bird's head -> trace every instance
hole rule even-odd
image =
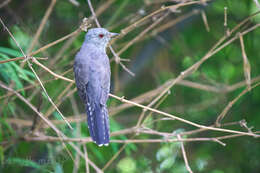
[[[108,31],[104,28],[91,28],[93,29],[89,29],[85,37],[86,44],[87,43],[92,43],[98,46],[103,47],[105,48],[110,40],[114,37],[118,35],[117,33],[113,33]]]

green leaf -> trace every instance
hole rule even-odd
[[[208,160],[204,159],[200,159],[200,158],[196,160],[196,164],[197,166],[199,171],[203,171],[203,169],[207,166],[208,162]]]
[[[30,44],[31,39],[29,35],[28,35],[24,32],[17,26],[15,26],[11,29],[12,31],[10,32],[12,32],[14,37],[19,45],[20,45],[23,50],[26,50]],[[19,49],[15,42],[14,41],[10,36],[9,38],[9,42],[12,47],[16,49]]]
[[[187,169],[184,163],[183,164],[183,160],[182,163],[175,164],[174,171],[171,172],[173,173],[188,173]]]
[[[61,165],[58,163],[56,163],[55,166],[55,173],[63,173],[63,169]]]
[[[0,47],[0,51],[1,53],[16,57],[20,57],[23,56],[21,52],[17,50],[4,47]]]
[[[216,170],[218,169],[211,171],[211,173],[224,173],[224,171],[220,170]]]
[[[163,170],[164,170],[168,169],[172,167],[175,161],[175,158],[177,157],[170,157],[166,159],[160,164],[160,169]]]
[[[0,64],[0,75],[5,79],[3,80],[7,83],[10,83],[12,79],[15,83],[16,90],[17,89],[23,89],[24,87],[22,81],[22,79],[32,84],[33,82],[34,81],[29,78],[35,78],[32,72],[29,71],[22,68],[14,62],[7,62],[9,63]],[[2,53],[0,53],[0,59],[6,60],[10,59],[8,56]],[[10,51],[9,52],[10,55],[11,50],[11,49],[6,48],[8,51],[4,51],[6,52]],[[11,54],[18,54],[18,52],[13,51]],[[24,95],[24,91],[22,90],[22,94]],[[4,48],[2,47],[1,47],[2,51]]]
[[[24,167],[31,167],[37,169],[41,169],[41,165],[40,165],[37,163],[31,160],[18,158],[8,158],[6,162],[11,165],[16,165]]]
[[[5,118],[0,118],[0,123],[2,126],[3,129],[4,127],[5,133],[6,134],[10,133],[13,138],[16,134],[16,132],[10,125],[10,124],[5,121]]]
[[[117,166],[117,170],[118,168],[119,172],[124,173],[135,173],[137,171],[136,168],[136,164],[135,160],[131,159],[133,158],[127,157],[122,159],[121,159],[118,164]]]
[[[16,89],[22,89],[24,88],[23,84],[21,80],[22,79],[30,83],[33,83],[33,80],[30,79],[30,77],[33,78],[35,78],[34,77],[33,73],[26,70],[22,68],[14,62],[7,62],[9,63],[0,64],[0,74],[4,79],[6,83],[10,83],[11,81],[11,80],[15,82],[15,85]],[[0,59],[6,60],[10,59],[8,56],[2,53],[0,53]],[[22,91],[23,96],[24,95],[24,91]]]
[[[2,146],[0,146],[0,164],[3,164],[4,158],[4,150]]]
[[[172,152],[171,148],[167,145],[164,146],[158,150],[158,152],[156,154],[156,158],[158,161],[162,161],[164,159],[168,157],[172,154]]]
[[[222,77],[224,80],[224,81],[228,83],[228,81],[232,79],[232,78],[235,74],[235,68],[233,64],[229,63],[225,63],[222,67],[221,69],[221,73]],[[242,64],[241,67],[242,69]]]
[[[147,127],[153,129],[154,127],[154,125],[153,120],[154,120],[152,116],[148,116],[144,121],[144,123],[146,126]]]
[[[1,74],[8,84],[9,82],[10,84],[11,80],[15,82],[16,89],[21,89],[23,88],[23,84],[22,83],[17,75],[16,71],[15,70],[12,65],[13,62],[9,63],[0,64],[0,70]],[[2,54],[0,54],[0,58],[1,56],[4,60],[9,59],[6,55]]]
[[[192,61],[191,57],[187,56],[185,57],[184,58],[182,62],[184,68],[187,68],[191,66],[192,64],[193,66],[193,59]]]

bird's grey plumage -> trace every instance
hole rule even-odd
[[[107,100],[110,89],[110,66],[108,57],[106,53],[106,47],[108,43],[112,36],[117,35],[114,33],[109,33],[106,29],[102,28],[94,28],[89,30],[85,37],[85,40],[80,50],[77,54],[75,58],[74,65],[74,71],[76,84],[78,91],[79,96],[84,103],[86,108],[87,118],[89,131],[93,141],[100,146],[109,144],[109,124],[108,113],[106,105]]]

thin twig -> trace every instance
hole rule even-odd
[[[206,55],[202,58],[196,63],[191,66],[191,67],[180,73],[180,75],[174,80],[172,82],[164,91],[160,93],[160,95],[152,102],[156,102],[164,95],[178,82],[188,76],[194,72],[207,60],[215,54],[234,41],[238,38],[238,36],[234,36],[234,37],[227,41],[223,44],[221,46],[217,47],[219,44],[225,40],[226,36],[225,36],[219,40]],[[259,27],[260,25],[260,24],[257,24],[248,29],[243,32],[240,33],[243,35],[244,35]],[[237,26],[230,32],[232,33],[237,27]]]
[[[163,6],[159,9],[142,18],[131,25],[121,30],[121,34],[125,35],[126,34],[136,27],[141,23],[155,15],[165,10],[170,9],[174,9],[176,10],[181,7],[194,4],[201,4],[201,1],[191,1],[193,2],[179,3],[181,4],[167,6]],[[210,0],[205,0],[208,1]]]
[[[260,85],[260,81],[259,83],[257,83],[251,87],[249,88],[244,89],[240,94],[231,101],[228,104],[223,110],[221,113],[217,118],[215,123],[218,128],[220,125],[221,120],[224,118],[227,113],[236,102],[244,95],[252,89],[253,89],[258,86]]]
[[[183,122],[194,126],[199,128],[203,128],[216,131],[228,132],[231,133],[246,134],[250,136],[255,136],[255,134],[248,133],[236,131],[232,130],[216,128],[212,127],[209,127],[197,124],[187,120],[172,115],[155,109],[151,108],[148,107],[131,101],[125,99],[121,97],[116,96],[111,94],[109,94],[110,96],[119,100],[123,102],[131,104],[148,110],[164,115],[172,118]],[[68,81],[73,82],[73,80],[71,80],[65,79]],[[59,77],[61,76],[57,76],[55,77]],[[173,80],[176,81],[176,80],[177,79]]]
[[[162,111],[145,106],[131,101],[127,100],[122,97],[114,96],[116,95],[109,94],[110,96],[119,100],[126,103],[132,104],[138,107],[152,111],[156,113],[161,114],[166,116],[177,120],[185,123],[199,128],[211,130],[215,131],[219,131],[223,132],[232,133],[242,134],[250,136],[259,137],[260,135],[259,135],[252,133],[242,132],[234,130],[225,129],[212,127],[201,125],[184,119],[173,115]]]
[[[222,142],[219,141],[222,139],[226,139],[230,137],[230,138],[234,137],[243,136],[245,135],[234,134],[236,135],[228,135],[219,137],[201,138],[184,138],[180,139],[172,138],[174,139],[169,138],[157,139],[127,139],[123,140],[115,139],[111,139],[110,143],[123,143],[127,144],[132,143],[154,143],[173,142],[199,142],[204,141],[211,142],[215,142],[223,146],[225,146],[226,145]],[[42,136],[26,136],[22,138],[23,140],[27,141],[46,142],[56,142],[60,140],[58,137],[48,136],[44,136],[40,135]],[[87,143],[94,142],[89,138],[73,138],[63,137],[62,140],[64,142],[74,142]]]
[[[69,3],[70,1],[73,5],[78,6],[80,5],[79,2],[78,2],[75,0],[69,0]]]
[[[207,32],[210,32],[210,30],[207,18],[205,11],[202,10],[201,13],[204,25],[205,25]]]
[[[111,45],[109,45],[109,48],[114,56],[115,58],[116,56],[116,62],[119,63],[122,68],[131,75],[134,76],[134,73],[129,70],[121,61],[120,63],[120,57],[116,54]],[[92,15],[94,18],[95,22],[98,27],[102,27],[101,26],[98,20],[92,5],[90,0],[87,0],[89,7],[91,11]]]
[[[119,155],[125,148],[127,145],[127,143],[126,143],[122,146],[121,147],[112,157],[105,165],[102,169],[104,172],[112,163]]]
[[[38,114],[36,115],[39,115],[43,120],[44,121],[59,135],[60,133],[60,131],[46,118],[29,102],[21,95],[17,92],[7,86],[1,82],[0,83],[0,87],[5,89],[11,92],[12,92],[20,99],[26,104],[36,113]]]
[[[59,110],[52,100],[49,96],[47,92],[40,79],[34,70],[30,62],[28,60],[27,63],[28,64],[30,68],[33,72],[39,83],[51,104],[54,106],[64,121],[66,122],[70,129],[74,129],[72,127],[63,115]],[[5,29],[9,34],[16,44],[17,46],[18,47],[25,58],[26,61],[27,57],[27,56],[22,49],[20,45],[16,40],[12,34],[9,30],[5,25],[1,19],[0,17],[0,22],[1,22]],[[37,61],[36,58],[35,60]]]
[[[22,49],[20,45],[16,40],[12,34],[2,20],[0,16],[0,21],[4,28],[8,33],[17,46],[18,47],[25,58],[27,57]]]
[[[73,83],[69,83],[69,85],[61,92],[60,93],[57,98],[55,102],[57,104],[54,104],[58,107],[61,103],[61,97],[63,96],[65,97],[63,99],[67,97],[69,95],[64,96],[66,94],[68,90],[69,91],[70,90],[72,85],[73,85]],[[46,111],[45,116],[45,117],[49,117],[55,110],[55,107],[51,107]],[[42,123],[39,123],[39,125],[35,127],[34,131],[38,131],[39,129],[42,125]]]
[[[40,25],[37,30],[36,34],[35,34],[31,43],[27,51],[27,53],[31,53],[31,52],[36,44],[40,36],[47,21],[56,3],[56,0],[51,0],[51,2],[46,12],[45,13],[43,18],[40,24]]]
[[[4,60],[0,61],[0,64],[6,63],[14,61],[24,60],[26,58],[24,57],[15,57],[17,58],[13,58],[6,60]],[[38,57],[33,57],[33,58],[41,60],[46,60],[49,58],[45,57],[46,58]]]
[[[32,62],[44,69],[44,70],[48,72],[56,78],[59,79],[63,79],[61,80],[67,81],[73,83],[75,83],[75,81],[68,78],[62,76],[55,73],[51,70],[39,62],[37,59],[33,58],[32,57]]]
[[[249,61],[247,57],[244,44],[243,37],[239,32],[239,35],[240,43],[241,47],[243,60],[244,74],[246,80],[247,86],[250,90],[251,84],[251,69]]]
[[[181,146],[181,149],[185,164],[186,168],[189,173],[193,173],[189,165],[185,150],[183,142],[180,142]],[[181,135],[177,135],[177,137],[180,141],[181,140],[183,139],[179,136]]]
[[[260,5],[258,1],[259,0],[254,0],[254,1],[256,5],[258,9],[259,8],[260,11]]]
[[[55,141],[59,141],[63,142],[67,137],[52,124],[48,119],[44,117],[42,113],[40,112],[29,102],[21,95],[12,89],[8,87],[1,82],[0,83],[0,87],[1,87],[11,92],[15,93],[15,95],[19,98],[26,104],[36,113],[56,132],[59,137],[54,137],[58,140]],[[87,159],[90,164],[96,171],[100,173],[102,172],[91,160]],[[70,142],[68,143],[79,153],[81,157],[85,158],[81,151],[72,143]],[[30,138],[29,136],[25,136],[22,138],[26,139],[27,137]]]
[[[227,27],[227,7],[224,7],[224,27]]]
[[[56,41],[50,43],[46,45],[31,53],[30,56],[36,55],[37,54],[57,44],[73,36],[78,34],[81,30],[80,28],[71,33],[57,40],[54,40]]]
[[[67,120],[63,115],[61,112],[50,97],[47,92],[41,81],[39,77],[33,68],[30,62],[27,61],[30,69],[31,69],[39,82],[40,85],[42,89],[47,97],[49,101],[57,111],[62,118],[64,120],[71,130],[73,130],[73,128]]]
[[[92,15],[94,18],[96,24],[100,29],[101,26],[98,20],[97,21],[97,17],[94,10],[90,0],[87,0],[89,7],[91,11]]]
[[[138,40],[142,37],[149,31],[157,25],[171,13],[169,11],[167,12],[162,16],[158,19],[145,29],[137,36],[121,49],[117,53],[118,57],[120,55],[132,45]]]
[[[0,4],[0,9],[7,5],[12,1],[10,0],[6,0]]]
[[[97,173],[103,173],[103,171],[95,165],[95,163],[91,161],[88,157],[85,157],[85,156],[81,151],[74,143],[70,142],[69,143],[74,150],[84,159],[94,168]]]
[[[83,144],[83,147],[85,159],[86,173],[89,173],[89,166],[88,162],[89,158],[88,160],[88,155],[86,145]]]

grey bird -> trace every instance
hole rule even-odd
[[[110,140],[109,123],[108,113],[106,103],[109,96],[110,86],[110,77],[111,75],[109,59],[106,53],[106,48],[111,38],[117,35],[116,33],[112,33],[103,28],[93,28],[88,30],[87,34],[85,35],[85,39],[80,50],[76,55],[74,63],[74,72],[76,84],[78,91],[79,96],[85,105],[87,116],[88,127],[92,140],[99,146],[108,145]]]

